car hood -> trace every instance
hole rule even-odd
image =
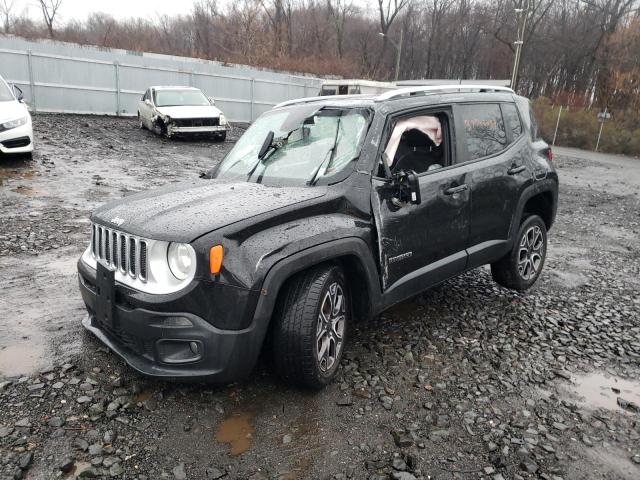
[[[29,113],[25,105],[15,100],[8,101],[0,101],[0,123],[10,120],[17,119]]]
[[[188,243],[209,232],[242,220],[325,195],[327,188],[322,186],[310,187],[270,187],[255,183],[241,182],[233,183],[214,180],[195,180],[188,182],[183,182],[135,194],[104,205],[95,210],[92,215],[92,221],[138,236],[151,239]]]
[[[214,106],[169,106],[167,107],[156,107],[156,110],[163,115],[176,119],[191,118],[203,118],[218,117],[222,112]]]

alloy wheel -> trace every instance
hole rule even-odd
[[[343,345],[343,341],[346,318],[345,298],[342,287],[335,281],[329,288],[323,298],[317,322],[316,341],[316,354],[320,371],[327,374],[334,366],[340,355]]]
[[[521,239],[518,254],[518,263],[517,268],[520,275],[524,280],[529,281],[537,275],[543,260],[544,254],[544,237],[542,231],[539,226],[535,225],[527,229]]]

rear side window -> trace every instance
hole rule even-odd
[[[505,122],[507,127],[511,132],[511,138],[515,140],[517,138],[521,135],[522,131],[522,126],[518,112],[516,106],[513,104],[506,103],[508,104],[502,104],[502,110]]]
[[[468,156],[467,160],[472,160],[492,155],[502,151],[507,145],[507,137],[504,123],[499,104],[475,104],[473,105],[461,105],[460,107],[465,133]]]

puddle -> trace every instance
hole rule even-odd
[[[640,382],[621,379],[603,374],[604,373],[595,372],[586,375],[574,377],[573,380],[574,384],[571,388],[572,392],[579,397],[581,404],[587,408],[601,408],[613,411],[617,411],[621,410],[617,403],[617,398],[620,397],[625,400],[640,405]]]
[[[588,283],[588,279],[584,274],[567,271],[563,271],[555,269],[547,269],[553,276],[552,278],[555,283],[562,287],[569,289],[575,289]]]
[[[229,454],[236,456],[244,452],[250,448],[254,429],[252,425],[253,416],[249,414],[239,414],[232,416],[221,422],[216,432],[215,437],[218,442],[230,444],[231,449]]]
[[[14,344],[0,349],[0,379],[4,376],[9,377],[13,377],[32,373],[44,369],[50,365],[45,359],[45,354],[44,347],[38,344],[32,343],[27,344]]]

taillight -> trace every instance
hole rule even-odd
[[[546,156],[549,162],[552,162],[553,160],[553,153],[551,148],[549,147],[546,152]]]

